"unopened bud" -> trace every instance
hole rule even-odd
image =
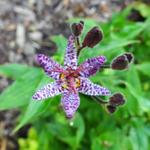
[[[122,55],[117,57],[112,61],[111,66],[111,68],[115,70],[123,70],[128,68],[128,60],[126,56],[124,55]]]
[[[115,94],[111,97],[110,98],[109,104],[116,107],[124,104],[125,102],[125,100],[122,94],[121,93],[117,93]]]
[[[93,27],[86,35],[82,44],[83,47],[87,47],[85,46],[92,48],[102,40],[103,36],[102,30],[101,32],[98,28],[99,27]]]
[[[132,62],[134,57],[132,53],[126,53],[124,54],[127,58],[129,63],[131,63]]]
[[[129,65],[133,60],[133,58],[134,58],[132,53],[126,53],[122,55],[117,57],[113,60],[111,64],[111,68],[115,70],[122,70],[127,69]]]
[[[146,16],[145,18],[141,13],[141,11],[135,9],[131,9],[130,13],[127,18],[128,19],[131,21],[136,22],[144,22],[146,20]],[[147,1],[148,1],[149,0],[147,0]]]
[[[111,113],[111,114],[115,112],[117,108],[116,107],[111,105],[107,105],[106,107],[109,113]]]
[[[80,21],[80,23],[73,23],[71,26],[72,32],[74,36],[79,36],[81,33],[83,29],[84,23],[83,21]]]

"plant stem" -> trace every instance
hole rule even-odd
[[[84,47],[85,46],[82,46],[78,48],[77,51],[77,57],[78,57],[81,51]]]
[[[79,37],[75,36],[75,44],[77,51],[80,47],[80,42]]]
[[[80,46],[80,44],[79,37],[76,37],[77,48],[81,47]]]
[[[99,97],[95,96],[91,96],[93,100],[94,100],[100,104],[104,104],[103,105],[108,103],[110,101],[105,101]]]
[[[108,65],[103,65],[100,67],[104,69],[105,68],[111,68],[110,64],[106,64]]]
[[[80,45],[80,42],[79,37],[75,37],[76,46],[77,52],[77,57],[78,57],[82,48]]]

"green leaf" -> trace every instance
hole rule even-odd
[[[121,39],[128,40],[135,39],[141,32],[147,28],[150,24],[149,20],[146,21],[141,23],[137,22],[138,23],[132,23],[128,24],[128,26],[125,25],[120,31],[121,32],[115,33],[115,32],[113,33],[116,38],[116,40],[119,39],[117,40]]]
[[[140,149],[147,150],[148,148],[148,140],[149,140],[147,135],[144,130],[146,129],[142,128],[145,126],[141,126],[139,127],[134,128],[132,127],[130,131],[130,135],[129,138],[132,144],[132,149],[135,150]],[[137,127],[137,122],[136,125]]]
[[[108,43],[110,44],[106,43],[105,45],[101,45],[100,48],[100,49],[103,54],[106,50],[107,53],[109,53],[107,52],[112,50],[121,48],[131,44],[138,43],[140,42],[137,40],[124,40],[120,39],[122,40],[113,41],[113,40]]]
[[[78,113],[77,112],[75,119],[73,123],[74,123],[74,127],[78,128],[77,129],[76,136],[76,144],[77,146],[75,147],[78,147],[80,143],[80,141],[81,141],[84,134],[85,130],[84,122],[82,116]]]
[[[53,122],[48,124],[48,130],[50,133],[51,134],[57,137],[59,140],[64,142],[68,144],[71,148],[72,149],[74,150],[78,148],[84,134],[85,129],[83,120],[80,114],[78,113],[77,113],[74,119],[70,121],[70,126],[67,125],[69,125],[67,121],[66,123],[68,124],[57,123],[59,122],[55,123]]]
[[[134,88],[136,92],[140,94],[142,90],[141,88],[141,84],[139,76],[137,71],[134,65],[131,64],[131,65],[127,73],[127,82],[130,83],[130,84],[135,86],[135,88]]]
[[[91,150],[103,150],[101,145],[100,144],[100,139],[98,138],[93,137],[95,138],[92,140]]]
[[[18,125],[15,129],[16,132],[18,130],[27,123],[31,121],[31,119],[35,118],[34,119],[38,116],[38,115],[42,113],[49,107],[50,101],[50,100],[37,101],[33,100],[30,96],[30,102],[25,113],[21,119],[19,124]],[[50,83],[51,79],[49,77],[45,76],[41,79],[41,80],[37,87],[34,89],[39,89],[45,85],[46,84]],[[34,93],[37,90],[33,90],[33,95]]]
[[[148,76],[150,76],[150,63],[148,62],[138,65],[136,65],[136,68],[143,73]]]
[[[65,37],[62,35],[58,35],[56,36],[52,36],[51,39],[56,45],[57,46],[57,50],[55,54],[55,56],[53,56],[55,60],[61,63],[62,63],[64,59],[62,58],[64,58],[65,50],[67,45],[67,41]]]
[[[132,149],[135,150],[139,149],[139,145],[140,146],[138,142],[139,142],[138,139],[137,133],[135,129],[133,127],[130,131],[130,138],[132,145]]]
[[[59,123],[55,123],[53,122],[48,124],[48,129],[47,129],[49,133],[50,134],[54,136],[61,141],[69,145],[69,146],[73,148],[74,146],[75,148],[75,136],[72,135],[71,128],[69,128],[69,126]]]
[[[13,108],[15,108],[28,104],[28,103],[40,81],[43,74],[40,69],[35,68],[31,70],[18,79],[10,86],[5,90],[4,91],[0,96],[0,110],[8,109]]]
[[[143,15],[141,16],[148,17],[150,16],[150,6],[141,2],[137,2],[133,3],[133,5],[134,9],[139,10],[137,11],[141,11],[139,12]]]
[[[140,108],[139,112],[143,113],[146,112],[150,112],[149,107],[150,109],[150,100],[142,95],[142,92],[141,94],[137,92],[133,84],[132,86],[131,84],[126,82],[127,83],[125,83],[127,87],[129,92],[136,98],[139,104]]]
[[[3,64],[5,65],[0,65],[0,75],[1,75],[15,79],[19,78],[24,74],[30,71],[32,68],[27,66],[28,65],[20,64]]]

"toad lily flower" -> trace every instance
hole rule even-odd
[[[92,83],[88,78],[96,73],[104,63],[106,60],[104,56],[100,56],[86,60],[85,62],[78,66],[77,65],[77,54],[75,46],[75,40],[73,36],[70,36],[68,42],[66,50],[65,58],[64,63],[64,68],[56,62],[50,58],[42,54],[38,54],[37,56],[37,60],[48,76],[54,79],[56,81],[46,85],[46,86],[40,89],[33,95],[33,99],[36,100],[41,100],[49,98],[62,93],[61,104],[66,114],[67,118],[72,118],[80,104],[80,100],[78,92],[88,95],[94,96],[103,95],[103,96],[110,95],[110,91],[107,89],[99,85]]]

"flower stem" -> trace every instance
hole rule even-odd
[[[78,57],[81,51],[84,47],[85,46],[82,46],[78,48],[77,51],[77,57]]]
[[[108,103],[110,101],[105,101],[99,97],[95,96],[91,96],[93,100],[94,100],[100,104],[104,104],[103,105]]]
[[[111,68],[110,64],[106,64],[108,65],[103,65],[100,67],[104,69],[107,68]]]
[[[75,36],[75,41],[76,49],[78,50],[80,47],[80,42],[79,37]]]
[[[79,37],[76,37],[76,40],[77,46],[79,49],[80,45]]]
[[[80,46],[80,42],[79,37],[75,37],[75,40],[77,52],[77,57],[79,56],[81,49],[82,51],[83,46]]]

